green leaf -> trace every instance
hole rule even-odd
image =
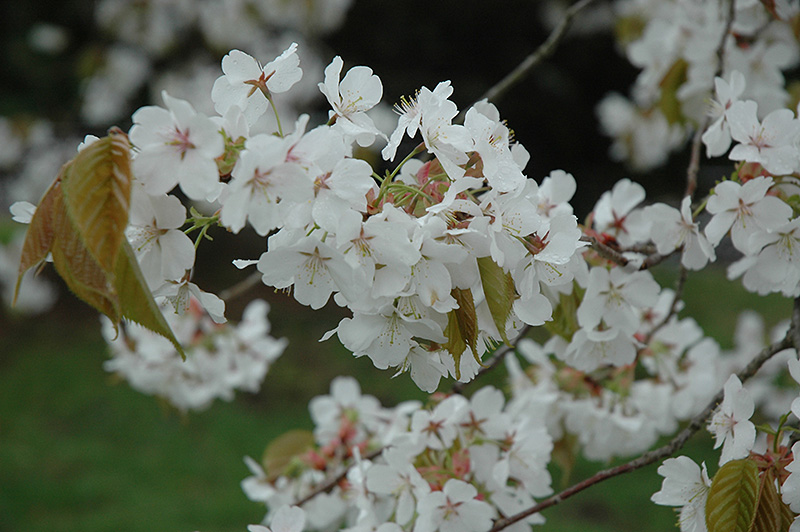
[[[559,294],[559,304],[553,309],[552,320],[544,323],[544,327],[551,333],[562,337],[568,342],[570,342],[574,334],[579,328],[577,320],[577,310],[582,300],[583,294],[583,290],[574,282],[572,293],[566,294],[563,293]]]
[[[114,287],[108,280],[106,273],[84,246],[66,210],[62,188],[65,165],[39,204],[27,232],[19,269],[18,287],[23,274],[31,267],[43,261],[48,253],[52,253],[54,267],[70,289],[77,297],[107,316],[116,324],[120,319],[120,310]]]
[[[133,250],[127,240],[123,240],[115,269],[115,287],[118,294],[122,316],[145,327],[169,340],[184,360],[186,356],[182,347],[174,335],[169,325],[155,302],[137,262]]]
[[[444,332],[448,340],[443,346],[452,356],[455,364],[456,379],[460,379],[460,359],[467,347],[471,348],[474,356],[480,364],[477,353],[477,338],[478,334],[477,317],[471,290],[455,288],[450,292],[460,306],[448,312],[448,324]]]
[[[67,211],[84,245],[106,273],[113,272],[128,222],[132,178],[130,163],[130,147],[127,136],[117,128],[113,128],[106,137],[100,139],[82,150],[71,162],[67,163],[62,181],[63,196]]]
[[[23,275],[31,268],[44,262],[47,256],[51,252],[55,239],[55,212],[54,205],[56,201],[60,201],[61,193],[60,172],[58,176],[45,193],[36,210],[28,227],[23,245],[17,279],[13,298],[12,307],[16,302]]]
[[[76,296],[108,317],[117,328],[123,316],[168,339],[185,360],[185,354],[155,302],[140,270],[134,254],[125,236],[125,229],[127,225],[131,182],[129,145],[126,135],[118,129],[111,129],[109,136],[97,141],[83,150],[71,161],[64,165],[38,206],[27,232],[19,268],[18,289],[22,276],[28,269],[41,262],[51,253],[55,269]]]
[[[560,440],[553,442],[553,448],[551,454],[551,462],[558,466],[561,471],[561,477],[559,483],[565,490],[570,484],[570,479],[579,454],[579,441],[576,435],[565,433]]]
[[[513,303],[517,296],[514,286],[514,282],[510,274],[506,272],[489,257],[482,257],[477,259],[481,280],[485,297],[494,322],[503,340],[507,345],[511,345],[506,333],[506,326],[512,310]]]
[[[69,288],[77,297],[107,316],[116,325],[120,320],[120,313],[119,302],[114,287],[109,281],[105,271],[95,260],[83,244],[75,229],[71,219],[68,214],[61,194],[56,194],[51,205],[55,231],[52,253],[54,267]]]
[[[286,432],[271,442],[265,450],[262,460],[262,464],[269,482],[275,481],[279,476],[283,475],[286,470],[295,458],[313,448],[314,438],[313,433],[307,430],[296,429]]]
[[[781,514],[781,524],[780,531],[788,531],[797,516],[788,505],[781,500],[780,508]]]
[[[793,521],[793,517],[787,519],[787,515],[794,516],[786,504],[782,501],[781,497],[776,488],[775,477],[772,469],[767,469],[762,475],[760,479],[758,501],[752,525],[750,529],[751,532],[786,532]],[[787,514],[786,509],[789,510]]]
[[[713,479],[706,504],[706,521],[708,532],[748,532],[755,517],[759,484],[758,479],[758,466],[754,461],[746,459],[728,461],[721,467]]]
[[[660,83],[661,94],[658,106],[664,116],[670,124],[683,123],[685,119],[682,113],[682,106],[677,94],[678,90],[685,82],[687,78],[688,63],[683,59],[678,59],[667,72]]]
[[[623,46],[625,46],[639,39],[643,35],[644,29],[647,25],[647,21],[643,17],[635,15],[629,15],[616,18],[614,32],[617,41]]]

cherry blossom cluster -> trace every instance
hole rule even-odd
[[[789,414],[782,417],[777,430],[768,432],[765,437],[757,440],[757,430],[751,419],[755,411],[754,399],[735,374],[731,375],[724,385],[724,398],[711,419],[707,429],[715,436],[715,448],[722,447],[718,465],[722,466],[732,461],[746,459],[758,465],[759,477],[770,476],[782,501],[795,516],[789,530],[794,531],[800,526],[800,518],[797,514],[800,507],[796,456],[800,449],[797,442],[789,448],[789,438],[781,429]],[[707,530],[707,504],[712,482],[705,463],[698,466],[691,458],[681,456],[667,459],[658,469],[658,473],[664,477],[662,488],[651,497],[652,501],[660,505],[677,507],[679,512],[678,524],[682,532]],[[800,384],[800,362],[794,352],[789,356],[788,369],[795,383]],[[796,418],[800,413],[800,401],[796,396],[791,406],[791,412]]]
[[[286,133],[274,101],[302,78],[296,44],[292,45],[266,65],[235,49],[222,60],[223,75],[215,82],[212,94],[218,116],[206,117],[185,101],[163,94],[165,107],[147,106],[135,112],[129,138],[136,148],[132,168],[143,193],[131,219],[131,233],[152,286],[182,281],[193,262],[188,239],[176,230],[182,225],[180,207],[165,194],[177,186],[191,199],[219,205],[215,220],[236,234],[247,224],[268,238],[268,250],[256,263],[266,285],[291,289],[298,302],[320,309],[331,298],[354,311],[336,330],[344,345],[358,356],[367,355],[377,367],[409,370],[419,386],[431,392],[446,373],[467,381],[477,372],[481,358],[489,348],[511,337],[522,324],[539,325],[550,318],[553,306],[543,292],[569,286],[580,263],[577,251],[585,246],[568,202],[576,186],[571,175],[555,171],[539,186],[522,173],[528,153],[512,140],[495,107],[483,101],[467,111],[463,126],[452,122],[459,110],[449,98],[453,91],[447,81],[402,103],[397,128],[387,138],[366,113],[381,101],[382,84],[368,67],[353,67],[342,77],[343,60],[333,59],[319,88],[331,105],[329,123],[307,130],[309,116],[302,115]],[[380,139],[389,139],[382,155],[391,161],[404,136],[421,135],[423,141],[410,155],[425,151],[436,158],[426,162],[408,158],[380,177],[366,161],[352,157],[354,146],[369,146]]]
[[[313,2],[278,2],[271,0],[224,0],[139,2],[132,0],[103,0],[94,4],[93,21],[105,40],[104,46],[94,46],[86,56],[93,60],[83,62],[85,79],[81,88],[80,122],[89,126],[103,128],[130,115],[135,101],[146,88],[152,101],[160,100],[163,89],[188,101],[197,109],[208,114],[215,109],[208,95],[218,74],[218,51],[239,47],[266,56],[276,54],[295,39],[304,44],[304,61],[308,64],[320,64],[317,54],[318,39],[342,27],[352,0],[317,0]],[[40,197],[65,160],[71,157],[80,138],[69,134],[45,117],[17,116],[0,116],[0,208],[5,210],[14,202]],[[57,57],[74,44],[68,29],[52,23],[37,23],[28,34],[28,45],[41,54]],[[29,275],[26,279],[26,287],[13,312],[36,313],[48,310],[56,300],[54,288],[46,281]],[[309,107],[317,96],[317,79],[308,75],[288,97],[279,101],[283,117],[297,116],[297,108]],[[0,261],[15,261],[23,237],[21,233],[7,241],[0,242]],[[5,293],[13,289],[14,279],[0,275],[0,283]],[[193,48],[191,54],[175,60],[175,51]],[[0,270],[11,275],[13,266]],[[12,300],[5,296],[4,305]]]
[[[509,515],[532,505],[534,498],[551,494],[550,475],[546,467],[553,444],[542,421],[529,411],[506,404],[503,394],[495,388],[485,387],[469,399],[459,395],[437,397],[427,409],[417,402],[402,403],[393,408],[385,408],[372,396],[362,395],[357,382],[351,378],[339,377],[332,382],[330,395],[313,398],[308,407],[315,425],[312,446],[288,462],[283,471],[272,471],[248,457],[245,461],[253,474],[241,483],[249,499],[268,504],[274,522],[288,504],[313,496],[302,505],[309,530],[341,529],[350,531],[379,530],[452,531],[486,531],[498,514]],[[346,471],[346,475],[326,493],[318,490],[324,481]],[[545,519],[535,514],[513,528],[523,531]]]
[[[463,383],[475,379],[499,344],[514,344],[522,358],[506,357],[512,397],[488,386],[467,397],[434,395],[428,406],[410,402],[386,409],[346,377],[333,382],[330,395],[314,399],[309,407],[316,427],[304,451],[277,462],[268,448],[263,465],[247,458],[252,475],[242,483],[248,498],[268,504],[273,529],[331,529],[429,532],[490,529],[493,520],[528,508],[552,492],[547,465],[555,442],[578,442],[572,451],[598,461],[642,452],[704,410],[721,387],[725,397],[707,424],[721,450],[720,465],[746,458],[774,474],[782,501],[794,511],[800,507],[798,481],[784,429],[789,413],[800,414],[797,389],[775,389],[775,377],[784,372],[800,383],[796,349],[784,349],[745,386],[735,374],[763,347],[763,332],[751,316],[742,317],[736,350],[726,354],[689,318],[679,318],[680,292],[662,289],[648,268],[674,255],[682,270],[700,270],[713,261],[726,234],[742,257],[727,270],[750,291],[799,297],[800,122],[788,102],[781,71],[796,61],[796,43],[784,20],[795,16],[788,6],[741,0],[734,4],[733,19],[715,3],[634,1],[619,5],[644,28],[626,47],[632,61],[644,69],[633,91],[639,109],[608,99],[600,113],[617,121],[607,129],[625,140],[614,149],[642,168],[658,162],[685,138],[690,124],[700,124],[713,85],[715,97],[702,139],[709,157],[728,155],[736,169],[695,206],[690,193],[677,205],[647,202],[643,186],[624,178],[603,194],[581,226],[569,204],[578,184],[571,174],[555,169],[539,182],[525,176],[528,155],[493,105],[484,100],[459,113],[447,80],[399,102],[395,129],[384,131],[372,117],[383,95],[381,79],[366,65],[344,70],[344,60],[334,57],[317,87],[329,105],[326,123],[313,125],[308,114],[287,120],[280,106],[305,78],[295,42],[265,64],[237,49],[226,54],[210,93],[214,112],[203,113],[186,100],[162,93],[163,105],[137,109],[130,132],[134,186],[127,234],[153,294],[179,311],[168,318],[179,341],[190,349],[185,363],[167,341],[131,326],[115,340],[109,326],[105,333],[115,353],[106,369],[124,374],[136,388],[163,396],[183,409],[205,407],[215,397],[229,398],[235,388],[254,390],[285,344],[270,338],[264,303],[253,303],[238,326],[225,325],[224,302],[192,283],[196,249],[209,227],[219,225],[236,235],[248,227],[267,241],[261,257],[235,260],[237,268],[255,266],[262,281],[316,310],[332,301],[352,312],[323,338],[335,336],[356,356],[369,358],[376,368],[407,372],[421,389],[432,393],[448,375]],[[681,507],[681,530],[705,529],[705,499],[711,480],[706,468],[684,457],[666,460],[659,471],[666,480],[653,502]],[[519,338],[527,326],[544,326],[551,336],[541,343]],[[772,437],[764,443],[751,419],[759,405],[769,422],[758,429]],[[382,153],[381,167],[356,156],[362,147]],[[723,42],[723,77],[712,76],[719,43]],[[523,530],[542,520],[536,514],[508,528]],[[32,206],[14,205],[19,221],[30,220]],[[176,189],[197,206],[187,213]]]
[[[214,322],[202,308],[197,299],[186,294],[187,310],[181,314],[168,311],[164,313],[174,333],[185,349],[187,357],[184,361],[167,339],[133,323],[117,334],[109,320],[104,318],[102,332],[110,348],[110,359],[104,363],[104,368],[127,380],[133,388],[143,393],[157,396],[164,399],[181,411],[206,409],[215,399],[233,400],[235,390],[258,392],[270,366],[283,352],[287,343],[285,339],[276,339],[269,335],[270,325],[267,319],[268,304],[261,300],[254,300],[248,304],[238,325]]]
[[[790,297],[800,296],[800,266],[796,252],[799,237],[796,199],[800,182],[796,177],[800,172],[800,147],[797,143],[800,133],[800,122],[792,109],[775,109],[759,120],[759,105],[753,100],[739,100],[746,88],[744,75],[735,70],[727,80],[716,78],[715,120],[702,136],[710,156],[727,154],[732,161],[739,161],[737,181],[725,181],[717,185],[705,208],[713,216],[704,232],[714,246],[729,232],[734,246],[744,257],[730,266],[728,272],[730,279],[742,276],[743,284],[748,290],[762,294],[778,292]]]
[[[732,2],[732,15],[727,2],[627,0],[614,3],[618,41],[630,63],[641,70],[631,90],[630,99],[617,93],[610,94],[600,104],[597,111],[603,128],[614,140],[611,150],[611,157],[628,162],[636,170],[646,170],[663,164],[670,153],[682,147],[692,131],[702,124],[706,108],[705,102],[713,90],[720,42],[724,42],[720,51],[722,76],[726,78],[736,69],[750,82],[744,96],[756,102],[763,115],[791,104],[783,72],[796,66],[800,57],[800,45],[790,26],[800,13],[796,3],[783,0],[772,2],[737,0]]]
[[[208,90],[216,77],[215,55],[207,52],[237,48],[245,48],[264,55],[276,53],[290,42],[302,38],[311,45],[321,36],[340,27],[351,4],[351,0],[329,0],[310,2],[278,2],[271,0],[202,1],[170,0],[144,3],[128,0],[103,0],[96,3],[94,14],[95,21],[100,30],[114,40],[113,44],[104,51],[83,89],[82,119],[91,124],[102,126],[129,113],[130,101],[146,86],[155,100],[165,88],[209,112]],[[176,48],[186,48],[189,38],[198,49],[177,67],[163,68],[162,63],[173,56]],[[290,115],[293,105],[307,105],[315,84],[311,81],[304,90],[295,91],[292,101],[282,102],[284,112]]]

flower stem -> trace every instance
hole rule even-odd
[[[278,131],[279,136],[283,139],[285,135],[284,135],[279,115],[273,99],[271,94],[266,94],[267,98],[274,113],[276,120]]]

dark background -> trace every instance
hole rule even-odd
[[[550,30],[540,22],[539,3],[528,0],[436,2],[418,0],[380,1],[354,1],[342,29],[324,38],[330,54],[340,54],[348,65],[367,64],[380,76],[384,84],[384,102],[391,105],[404,95],[412,95],[422,85],[432,88],[440,81],[450,79],[455,90],[453,97],[460,108],[466,107],[504,76],[545,40]],[[610,162],[607,155],[610,141],[600,133],[594,110],[597,103],[609,90],[626,94],[637,73],[617,50],[611,33],[602,35],[574,36],[564,41],[554,55],[496,103],[517,138],[532,153],[527,175],[539,181],[555,168],[571,172],[578,180],[578,193],[573,203],[580,218],[586,214],[603,191],[625,176],[643,183],[650,197],[678,196],[682,191],[688,154],[675,154],[666,167],[645,175],[635,174],[621,164]],[[103,134],[77,122],[80,81],[101,48],[110,41],[93,23],[93,1],[69,0],[61,2],[3,2],[0,11],[0,115],[45,115],[64,131]],[[65,53],[52,57],[31,50],[26,41],[28,30],[35,21],[50,22],[68,28],[71,40]],[[175,49],[181,55],[200,44],[198,35],[187,34]],[[148,103],[144,89],[135,108]],[[116,124],[126,129],[130,122]]]

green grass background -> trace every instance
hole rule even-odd
[[[291,339],[286,353],[275,363],[260,394],[239,394],[233,403],[216,402],[209,410],[184,416],[118,382],[100,367],[107,355],[96,314],[64,295],[53,312],[30,320],[7,314],[0,317],[0,532],[121,531],[244,531],[247,524],[259,522],[264,513],[263,507],[246,499],[238,484],[249,474],[242,461],[244,454],[259,457],[268,441],[290,428],[312,427],[306,410],[308,398],[326,392],[331,378],[340,374],[356,374],[365,390],[389,405],[407,397],[424,398],[406,375],[390,380],[390,373],[378,371],[366,359],[354,359],[334,340],[321,344],[316,340],[341,319],[338,311],[314,312],[297,305],[284,296],[259,287],[254,294],[271,300],[273,334]],[[674,531],[675,512],[648,502],[650,495],[661,487],[655,465],[599,484],[545,512],[548,523],[539,529],[546,531]],[[737,283],[728,283],[717,271],[692,276],[687,286],[685,315],[691,315],[727,348],[740,310],[756,307],[765,313],[770,324],[789,316],[790,302],[780,297],[756,298],[744,292]],[[715,467],[717,455],[710,451],[710,436],[701,433],[692,440],[686,453]],[[570,480],[575,482],[610,464],[579,462]],[[668,269],[660,275],[669,280]],[[242,308],[232,305],[234,315]]]

